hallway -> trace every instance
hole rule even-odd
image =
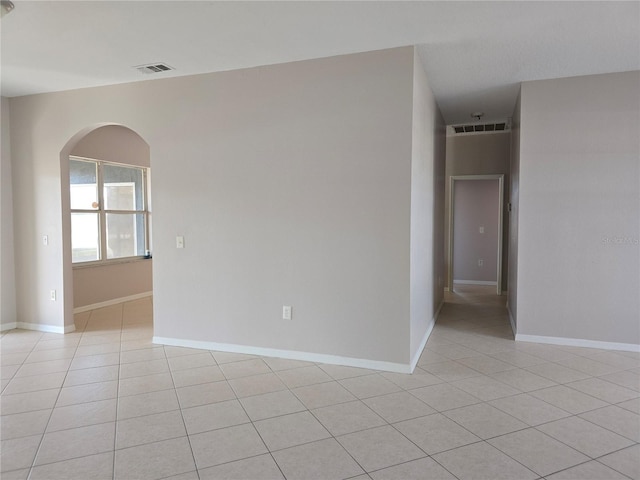
[[[482,333],[486,336],[513,340],[513,334],[509,321],[506,305],[507,295],[496,295],[496,286],[471,285],[455,284],[453,292],[445,292],[445,302],[439,316],[436,330],[443,330],[443,334],[446,330],[471,331],[478,333]]]
[[[506,307],[506,295],[496,296],[494,286],[456,285],[453,292],[445,292],[445,303],[414,374],[420,369],[446,382],[410,391],[416,396],[440,412],[451,430],[437,432],[442,438],[439,448],[450,441],[464,443],[454,432],[462,427],[485,441],[451,449],[431,456],[459,478],[529,478],[515,466],[514,461],[547,479],[589,479],[640,478],[640,353],[515,342]],[[430,431],[434,426],[435,415],[430,422],[417,421]]]

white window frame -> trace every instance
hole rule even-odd
[[[98,235],[100,259],[91,261],[77,262],[71,262],[74,268],[127,262],[149,258],[150,246],[150,216],[148,192],[149,192],[149,168],[140,166],[107,161],[99,160],[86,157],[74,156],[70,156],[69,160],[81,161],[96,164],[96,172],[98,204],[98,209],[78,209],[70,208],[70,213],[85,213],[98,214]],[[140,210],[122,210],[104,209],[104,188],[103,165],[109,165],[142,170],[143,208]],[[144,254],[129,257],[107,258],[107,237],[106,220],[107,214],[142,214],[144,221]],[[71,246],[73,252],[73,242]],[[72,185],[70,182],[70,189]]]

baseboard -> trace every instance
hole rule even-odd
[[[154,336],[152,342],[157,344],[209,350],[281,358],[329,364],[341,365],[368,369],[385,371],[397,373],[411,373],[410,365],[406,364],[331,355],[287,350],[240,345],[180,339]]]
[[[487,281],[465,280],[455,280],[454,278],[453,283],[456,284],[479,285],[496,286],[497,286],[497,282],[495,281]]]
[[[75,325],[57,326],[52,325],[31,323],[23,322],[18,322],[9,325],[14,325],[13,328],[29,330],[44,332],[49,333],[56,333],[60,334],[69,333],[75,331]],[[6,328],[3,326],[3,330]]]
[[[515,334],[515,340],[517,341],[548,344],[602,349],[623,351],[640,352],[640,345],[636,344],[632,344],[609,342],[580,339],[560,337],[540,336],[535,335]]]
[[[10,322],[12,323],[8,323],[0,325],[0,331],[5,331],[15,329],[17,328],[17,322]]]
[[[510,323],[514,337],[517,341],[516,324],[516,323],[508,303],[507,303],[506,307],[508,314]]]
[[[139,299],[145,298],[153,295],[152,291],[137,294],[113,299],[89,305],[74,308],[73,313],[81,313],[99,308],[101,308]]]
[[[412,359],[410,365],[410,373],[413,373],[425,347],[435,325],[437,321],[437,319],[444,304],[444,298],[440,304],[429,324],[421,342]]]

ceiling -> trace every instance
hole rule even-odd
[[[470,122],[470,112],[484,111],[486,121],[504,119],[512,114],[520,81],[634,70],[640,70],[640,1],[621,2],[530,2],[438,1],[314,2],[111,1],[15,1],[15,9],[1,20],[1,95],[15,96],[243,68],[417,44],[434,94],[448,124]],[[142,75],[132,66],[163,61],[177,70],[152,76]]]

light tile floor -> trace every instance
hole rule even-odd
[[[1,339],[1,479],[93,479],[378,479],[599,479],[640,478],[640,354],[513,342],[503,299],[475,286],[451,293],[413,376],[346,367],[156,345],[151,343],[152,329],[151,302],[149,298],[76,315],[77,332],[63,336],[23,330],[4,332]]]

